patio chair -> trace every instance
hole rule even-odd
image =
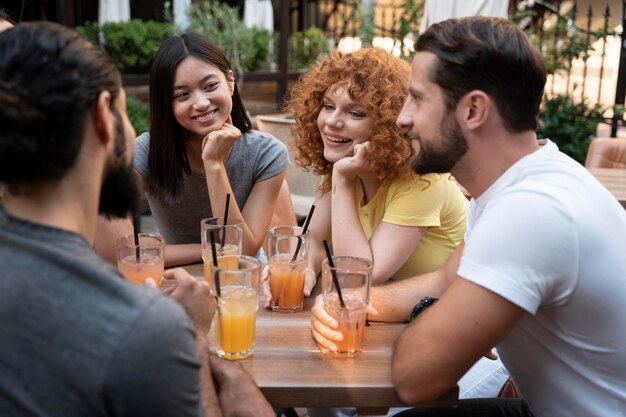
[[[591,141],[586,157],[585,167],[590,168],[617,168],[626,169],[626,139],[616,138],[596,138]]]

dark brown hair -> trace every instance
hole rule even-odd
[[[507,129],[514,133],[537,128],[537,118],[546,80],[545,65],[541,55],[522,30],[512,22],[502,18],[473,16],[459,19],[451,19],[432,25],[415,43],[416,52],[427,51],[433,53],[438,58],[428,77],[443,90],[448,109],[453,109],[463,96],[473,90],[481,90],[490,96],[494,101]]]
[[[150,178],[148,192],[165,197],[175,197],[178,193],[183,175],[191,173],[185,150],[186,131],[178,124],[173,114],[173,87],[177,68],[185,58],[192,56],[217,67],[227,79],[231,67],[227,58],[218,46],[202,35],[190,33],[173,36],[164,41],[157,52],[152,67],[150,77],[150,145],[148,159],[148,166]],[[232,100],[233,104],[231,114],[233,123],[243,134],[250,131],[252,125],[235,84]]]

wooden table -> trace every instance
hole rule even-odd
[[[261,306],[258,312],[254,355],[240,362],[251,374],[265,396],[274,407],[330,407],[353,406],[359,408],[359,414],[384,414],[386,409],[393,406],[406,406],[398,398],[391,379],[391,359],[393,342],[407,324],[397,323],[372,323],[365,331],[364,351],[355,358],[347,359],[328,358],[322,355],[312,338],[310,330],[310,310],[314,301],[314,296],[305,299],[304,311],[296,313],[279,313],[266,310]],[[458,388],[454,388],[435,401],[423,405],[453,406],[457,404]],[[190,265],[185,268],[195,276],[203,276],[202,265]]]
[[[626,209],[626,169],[612,168],[589,168],[590,173],[610,191],[622,205]]]

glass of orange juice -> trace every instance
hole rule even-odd
[[[117,254],[117,265],[120,272],[127,280],[136,284],[144,285],[147,278],[153,278],[157,286],[159,287],[164,270],[164,249],[165,243],[163,237],[159,235],[138,233],[138,245],[136,245],[134,235],[127,235],[119,237],[116,242]]]
[[[210,272],[212,276],[210,283],[212,292],[217,296],[218,306],[214,323],[216,339],[216,352],[218,356],[228,359],[243,359],[253,354],[255,337],[256,315],[259,305],[260,263],[256,258],[243,255],[230,255],[231,259],[225,267],[219,266],[220,257],[218,255],[218,268],[210,264]]]
[[[218,259],[222,267],[227,268],[231,267],[236,264],[236,255],[242,255],[242,235],[243,237],[242,220],[228,219],[225,226],[223,217],[212,217],[201,220],[201,238],[202,256],[204,267],[204,277],[206,282],[210,284],[210,266],[213,262],[210,235],[212,232],[214,239]]]
[[[302,234],[302,228],[298,226],[277,226],[270,229],[268,233],[268,264],[270,272],[270,288],[272,297],[271,310],[281,312],[296,312],[302,310],[304,297],[305,271],[308,264],[309,238],[309,232]]]
[[[343,340],[334,342],[338,349],[334,352],[326,352],[329,356],[340,357],[353,357],[362,351],[366,318],[366,311],[369,301],[369,297],[373,264],[370,260],[362,258],[349,256],[332,256],[334,268],[329,265],[328,259],[324,259],[322,263],[322,291],[325,310],[338,322],[338,331],[343,334]],[[341,292],[342,306],[333,278],[333,271],[337,278]]]

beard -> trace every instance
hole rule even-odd
[[[419,137],[420,149],[411,161],[411,167],[415,173],[422,175],[432,173],[445,173],[450,172],[462,156],[467,152],[468,146],[467,142],[461,131],[459,124],[454,118],[453,113],[448,113],[441,121],[442,148],[438,150],[426,145]]]
[[[120,115],[116,113],[114,148],[113,156],[114,160],[110,167],[108,167],[101,189],[100,196],[99,213],[109,218],[125,218],[131,215],[137,215],[142,205],[142,200],[136,175],[131,162],[130,164],[125,164],[126,144],[125,133],[122,121]]]

